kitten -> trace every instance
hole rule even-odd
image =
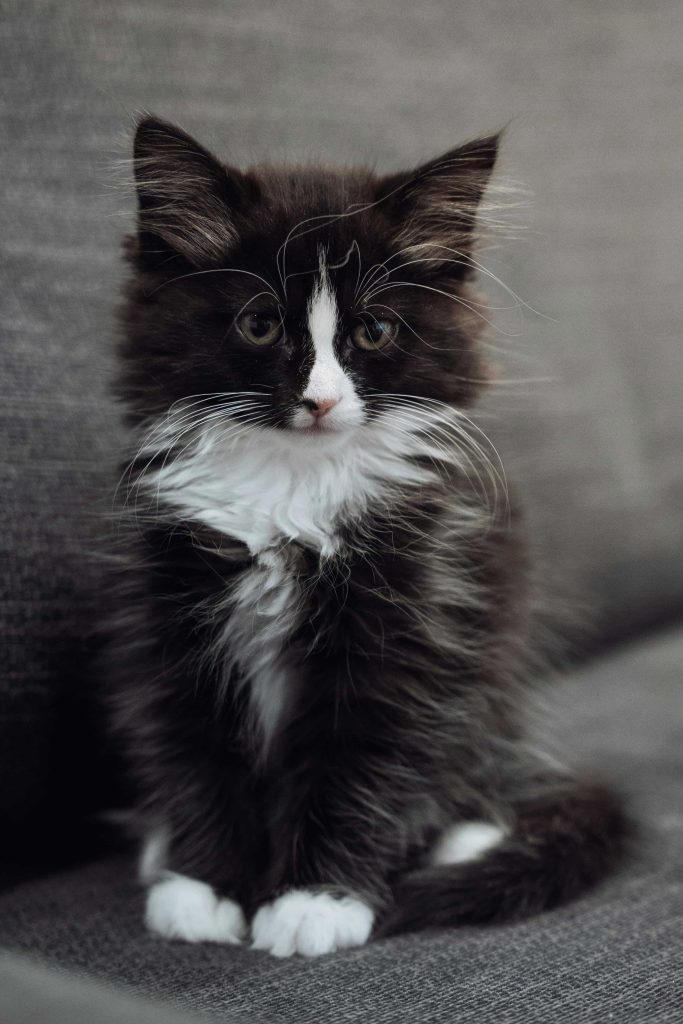
[[[497,137],[471,142],[414,171],[382,177],[357,169],[259,167],[243,172],[222,164],[180,129],[148,117],[136,128],[135,157],[139,211],[137,234],[127,240],[128,282],[118,388],[135,440],[135,454],[125,474],[128,554],[108,672],[114,723],[139,791],[138,812],[147,832],[140,872],[149,886],[146,922],[154,932],[191,941],[250,942],[276,956],[321,954],[401,930],[515,918],[563,903],[606,875],[619,856],[627,827],[618,802],[604,787],[549,768],[527,750],[520,725],[526,684],[529,621],[525,559],[500,467],[466,413],[487,379],[479,339],[485,319],[473,286],[476,215],[496,158]]]

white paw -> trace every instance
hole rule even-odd
[[[432,851],[431,862],[435,865],[445,865],[461,863],[478,859],[501,841],[507,834],[501,827],[485,822],[467,822],[452,827],[443,834]]]
[[[310,957],[364,944],[370,936],[375,914],[362,900],[348,896],[337,898],[325,893],[314,893],[303,890],[293,890],[259,909],[252,922],[253,948],[266,951],[277,957],[285,957],[297,953]]]
[[[151,931],[168,938],[197,942],[240,943],[247,935],[246,921],[239,905],[230,899],[219,899],[209,885],[182,875],[167,873],[165,878],[151,886],[148,893],[145,918],[147,926]]]

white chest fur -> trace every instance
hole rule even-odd
[[[242,574],[218,607],[217,613],[224,616],[225,624],[219,632],[216,643],[218,656],[222,660],[224,672],[231,673],[235,667],[238,671],[237,678],[248,684],[251,708],[258,729],[261,748],[265,754],[277,729],[281,724],[291,690],[290,681],[290,668],[284,653],[289,637],[299,622],[300,590],[297,580],[281,555],[275,552],[264,552],[256,557],[254,564]]]
[[[301,588],[283,553],[288,542],[297,542],[318,551],[322,561],[339,551],[339,525],[362,516],[371,504],[387,502],[398,487],[420,484],[431,475],[408,458],[418,450],[418,438],[407,431],[395,431],[380,420],[353,431],[313,435],[255,427],[227,435],[225,427],[205,429],[177,458],[169,457],[161,469],[148,474],[141,486],[190,521],[200,522],[247,545],[255,561],[227,591],[215,609],[215,617],[222,623],[213,655],[221,660],[227,673],[237,668],[239,677],[249,685],[250,700],[265,751],[285,711],[289,686],[289,670],[284,652],[287,640],[300,620]]]
[[[337,550],[339,524],[360,517],[371,503],[384,500],[396,486],[420,484],[431,475],[407,458],[421,450],[417,436],[392,429],[380,419],[374,423],[345,432],[309,434],[253,426],[226,437],[225,428],[212,427],[203,431],[179,456],[168,460],[161,469],[148,474],[142,484],[150,493],[181,512],[185,518],[202,523],[243,542],[254,556],[288,541],[297,541],[328,557]],[[172,424],[164,429],[172,433]]]

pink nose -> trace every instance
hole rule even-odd
[[[304,403],[311,413],[316,419],[320,419],[333,409],[337,405],[339,400],[335,399],[329,399],[317,401],[305,400]]]

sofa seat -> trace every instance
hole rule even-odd
[[[136,882],[133,858],[120,856],[15,887],[0,898],[0,945],[39,956],[45,962],[131,987],[217,1020],[241,1019],[272,1024],[352,1021],[388,1024],[401,1021],[488,1024],[536,1024],[586,1021],[680,1022],[683,1018],[683,690],[683,633],[680,629],[619,650],[557,681],[546,717],[557,740],[577,763],[596,766],[625,790],[642,825],[642,838],[629,864],[601,888],[576,903],[527,922],[492,928],[464,928],[393,938],[312,961],[299,958],[280,960],[243,948],[165,942],[146,933],[142,921],[143,895]]]

